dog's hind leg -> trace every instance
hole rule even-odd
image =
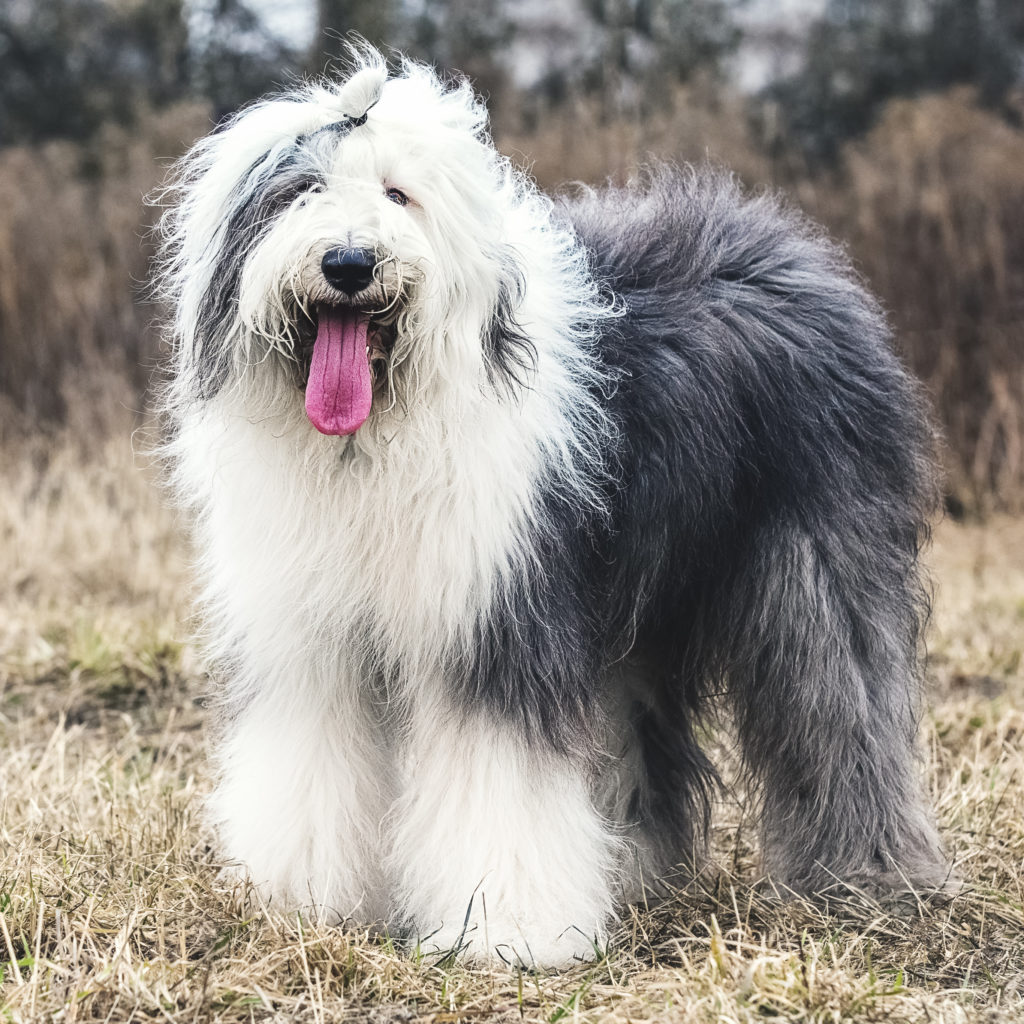
[[[822,891],[840,881],[875,889],[934,886],[946,880],[947,868],[922,791],[915,749],[919,696],[918,643],[922,612],[914,545],[875,533],[848,531],[841,536],[826,528],[813,535],[798,525],[777,521],[759,532],[716,614],[733,625],[717,641],[723,647],[744,757],[761,787],[765,868],[776,883],[803,892]]]
[[[668,673],[656,667],[652,658],[629,658],[613,666],[606,681],[604,709],[606,754],[597,777],[596,799],[605,816],[618,826],[628,843],[621,876],[623,901],[639,901],[649,892],[657,896],[673,885],[689,882],[705,860],[712,791],[718,777],[699,744],[694,725],[697,709],[688,705],[678,687],[670,688],[664,678]]]
[[[530,743],[514,724],[477,709],[458,708],[422,701],[415,710],[406,744],[404,791],[395,810],[391,828],[393,877],[397,878],[401,913],[410,936],[426,952],[451,950],[468,959],[497,960],[537,967],[556,967],[595,957],[595,943],[603,942],[613,907],[612,878],[621,848],[593,804],[587,770],[542,741]]]

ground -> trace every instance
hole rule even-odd
[[[713,866],[699,884],[659,904],[630,910],[602,959],[559,974],[471,970],[431,957],[402,956],[385,938],[270,916],[218,877],[218,860],[202,822],[202,798],[210,780],[204,745],[206,679],[187,640],[188,571],[178,525],[162,505],[137,434],[134,454],[118,429],[97,444],[95,424],[71,424],[61,436],[0,445],[0,857],[0,1015],[13,1022],[132,1021],[608,1022],[889,1021],[1024,1021],[1024,521],[997,517],[982,523],[940,523],[930,555],[937,595],[929,643],[929,708],[921,729],[925,763],[944,838],[965,888],[947,900],[876,903],[855,894],[827,910],[775,899],[758,884],[755,835],[742,793],[730,792],[717,807]]]

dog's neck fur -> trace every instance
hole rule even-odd
[[[266,363],[249,368],[252,379],[185,414],[175,443],[180,491],[194,496],[206,518],[228,514],[241,523],[247,506],[263,508],[261,536],[238,540],[240,551],[223,553],[233,564],[243,549],[253,562],[254,579],[273,575],[274,548],[280,539],[294,561],[293,524],[317,517],[322,525],[300,554],[308,568],[289,578],[320,579],[321,585],[286,602],[310,635],[330,631],[343,643],[376,635],[379,646],[370,656],[388,666],[400,665],[406,679],[423,679],[445,660],[447,644],[470,645],[475,609],[485,611],[517,572],[532,571],[529,537],[542,513],[535,503],[541,477],[553,476],[566,499],[591,506],[599,502],[610,429],[593,398],[602,383],[589,349],[588,330],[609,311],[597,303],[570,236],[535,221],[547,208],[533,198],[516,225],[525,230],[513,241],[531,269],[516,317],[536,348],[536,365],[524,387],[512,396],[491,386],[481,363],[474,378],[458,372],[436,374],[404,404],[377,409],[357,434],[345,440],[318,434],[305,417],[301,395],[288,375]],[[224,636],[255,627],[260,611],[244,588],[218,583],[227,572],[216,545],[204,544],[211,613],[236,620]],[[457,351],[480,338],[434,339],[425,343]],[[472,524],[470,535],[452,535],[452,523]],[[350,620],[340,636],[338,618]],[[277,524],[267,533],[268,513]]]

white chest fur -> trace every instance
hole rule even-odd
[[[486,415],[465,414],[455,423],[439,418],[418,431],[401,431],[386,441],[387,421],[379,423],[374,439],[341,441],[316,435],[300,415],[256,419],[221,401],[182,429],[178,480],[199,509],[198,544],[206,586],[205,602],[213,618],[209,645],[214,656],[231,655],[223,646],[278,641],[285,630],[297,633],[326,652],[354,644],[388,663],[430,669],[450,645],[464,641],[522,555],[522,537],[536,511],[536,495],[546,450],[537,440],[539,402],[490,406]]]

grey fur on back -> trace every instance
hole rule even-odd
[[[582,533],[555,509],[558,579],[588,579],[591,598],[580,619],[596,623],[603,643],[595,668],[624,654],[647,675],[653,694],[637,719],[649,774],[634,802],[652,840],[687,852],[704,832],[713,771],[694,740],[693,725],[721,688],[730,696],[751,781],[761,795],[765,866],[777,882],[806,892],[826,888],[838,880],[882,888],[941,884],[949,873],[921,786],[915,739],[920,712],[922,631],[929,610],[918,558],[937,499],[932,435],[920,389],[898,362],[884,317],[840,250],[814,226],[770,195],[745,198],[731,177],[715,170],[661,168],[629,188],[589,192],[561,207],[587,248],[595,275],[628,309],[600,340],[601,357],[616,384],[608,405],[621,437],[609,499],[613,526]],[[564,635],[579,634],[567,600],[552,601],[548,612]],[[587,702],[585,678],[566,679],[569,694],[560,722]]]

